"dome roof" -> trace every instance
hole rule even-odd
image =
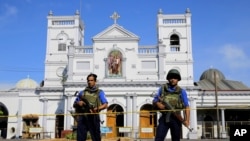
[[[23,79],[17,82],[16,87],[16,88],[20,89],[21,88],[36,88],[38,86],[37,82],[29,78],[25,78],[27,79]]]
[[[214,77],[216,73],[217,80],[224,80],[225,78],[224,74],[220,71],[216,69],[209,69],[205,71],[204,71],[201,76],[200,79],[201,80],[206,79],[212,81],[214,81]]]

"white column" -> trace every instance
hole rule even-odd
[[[132,122],[133,120],[132,125],[133,128],[132,137],[136,139],[137,137],[138,129],[137,122],[138,118],[137,117],[138,113],[135,111],[140,111],[138,110],[137,109],[137,96],[135,93],[133,96],[132,102],[133,100],[133,104],[132,117],[133,117]]]
[[[65,110],[67,111],[63,112],[67,114],[66,117],[66,125],[65,126],[66,130],[70,130],[71,128],[71,117],[72,119],[70,111],[71,109],[71,95],[66,95],[67,98],[65,99],[66,101],[66,109]]]
[[[108,65],[108,59],[110,58],[104,58],[105,69],[105,73],[104,77],[107,78],[109,73],[109,65],[108,67],[109,63]]]
[[[191,97],[190,99],[189,97],[190,105],[190,127],[192,130],[192,132],[189,132],[189,139],[198,139],[197,132],[197,110],[196,103],[195,99]]]
[[[19,99],[18,109],[18,113],[17,117],[18,115],[17,119],[18,117],[17,131],[17,136],[15,137],[20,138],[18,137],[22,136],[21,124],[22,124],[22,99]]]
[[[132,95],[128,94],[126,96],[126,113],[127,111],[126,116],[126,126],[128,127],[132,127],[132,116],[131,111],[132,113],[132,107],[131,96]],[[132,135],[128,134],[128,138],[129,137]]]
[[[75,52],[74,42],[73,39],[70,43],[70,45],[68,47],[68,69],[67,73],[68,77],[67,76],[67,81],[72,81],[73,79],[73,62],[74,64],[73,60]]]
[[[158,79],[161,80],[165,80],[164,73],[165,68],[164,70],[164,66],[165,67],[164,63],[165,65],[164,61],[166,57],[166,53],[165,49],[166,51],[166,47],[163,43],[162,45],[162,41],[159,41],[158,48],[159,49],[158,52],[158,61],[159,59],[158,64]]]
[[[48,99],[44,97],[41,97],[40,99],[43,103],[43,124],[42,122],[43,127],[43,131],[46,132],[47,132],[47,115],[48,103]]]
[[[222,108],[221,111],[222,127],[221,136],[221,138],[226,138],[227,136],[227,134],[225,128],[225,119],[224,110],[226,110]]]
[[[126,77],[126,58],[122,58],[122,75],[125,79]]]

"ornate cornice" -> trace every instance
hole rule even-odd
[[[103,87],[157,87],[161,86],[161,85],[166,83],[165,79],[164,81],[137,81],[129,80],[131,81],[126,80],[128,81],[119,82],[115,81],[117,82],[98,82],[98,86]],[[86,87],[87,85],[87,83],[79,82],[65,82],[64,85],[65,88],[74,87]],[[198,88],[194,86],[184,86],[181,88],[187,89],[188,91],[197,90],[198,92]]]
[[[37,90],[35,91],[40,91],[41,92],[46,91],[49,92],[47,91],[56,92],[63,92],[64,90],[64,88],[62,87],[39,87],[35,89]]]
[[[156,81],[137,81],[129,80],[131,81],[115,82],[98,82],[98,85],[101,87],[147,87],[152,86],[150,87],[158,86],[165,83],[166,82]],[[74,86],[79,87],[77,86],[84,87],[88,85],[86,83],[78,82],[66,82],[64,85],[64,87],[69,87]]]

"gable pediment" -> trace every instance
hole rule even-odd
[[[103,38],[108,37],[130,37],[130,35],[125,32],[122,31],[116,28],[113,28],[113,29],[107,32],[100,37],[100,38],[105,37]]]
[[[93,38],[94,42],[96,40],[139,40],[139,37],[131,32],[116,24],[115,24],[111,26],[106,29],[95,36]]]

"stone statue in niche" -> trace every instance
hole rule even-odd
[[[121,60],[122,62],[122,56],[121,52],[117,50],[114,50],[110,52],[108,56],[108,69],[109,75],[121,75],[122,73],[122,65]]]

